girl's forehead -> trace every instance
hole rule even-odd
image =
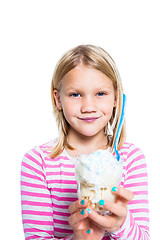
[[[71,85],[75,87],[89,85],[87,84],[94,85],[98,85],[108,86],[113,86],[113,83],[111,79],[103,73],[100,71],[93,68],[88,67],[83,65],[79,65],[81,66],[78,66],[69,71],[62,79],[62,86],[65,87],[71,87],[68,85]]]

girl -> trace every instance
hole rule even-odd
[[[48,239],[101,240],[99,239],[107,240],[111,239],[124,240],[149,240],[149,220],[147,182],[146,162],[143,153],[131,143],[125,142],[125,123],[123,123],[122,129],[118,143],[118,151],[123,161],[123,170],[121,183],[118,189],[114,187],[112,191],[117,197],[116,203],[112,203],[102,198],[99,203],[104,209],[108,210],[113,214],[105,216],[101,216],[88,206],[87,200],[77,198],[77,186],[75,178],[75,156],[82,153],[90,153],[96,150],[111,148],[114,155],[114,147],[121,116],[123,91],[120,77],[115,64],[111,57],[102,48],[90,45],[81,45],[69,51],[61,58],[56,67],[53,77],[51,91],[53,107],[59,129],[59,138],[35,148],[25,154],[22,163],[21,179],[22,211],[24,230],[26,240],[35,239],[43,240]]]

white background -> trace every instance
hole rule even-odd
[[[146,156],[149,176],[149,190],[151,229],[151,239],[156,239],[159,231],[159,222],[156,217],[160,215],[158,198],[160,177],[159,170],[160,166],[159,141],[160,130],[159,125],[160,120],[159,107],[159,83],[160,41],[159,28],[160,18],[158,1],[152,0],[148,1],[130,0],[97,1],[83,0],[79,1],[73,0],[29,0],[25,1],[21,0],[6,0],[0,3],[0,116],[0,146],[1,150],[0,169],[0,201],[1,237],[6,240],[13,239],[20,240],[24,239],[21,221],[20,190],[20,168],[21,160],[26,151],[35,146],[49,141],[57,136],[57,127],[52,112],[50,93],[50,84],[55,64],[65,51],[79,44],[92,44],[100,46],[109,52],[117,64],[122,78],[127,99],[127,108],[126,115],[128,136],[127,140],[132,142],[142,149]]]

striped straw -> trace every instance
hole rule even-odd
[[[118,145],[121,132],[124,120],[125,109],[126,105],[126,96],[127,95],[123,94],[123,98],[122,109],[120,120],[117,132],[114,146],[114,150],[116,154],[116,158],[119,162],[120,158],[120,155],[118,151]]]

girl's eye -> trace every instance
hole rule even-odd
[[[104,92],[100,92],[96,95],[101,96],[103,96],[107,94]]]
[[[80,94],[78,93],[71,93],[70,96],[72,96],[76,98],[80,96]]]

